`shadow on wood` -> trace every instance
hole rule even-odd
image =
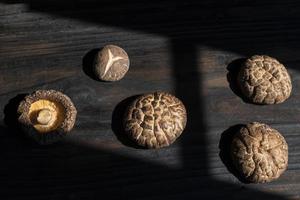
[[[206,130],[205,121],[205,115],[203,105],[204,96],[202,95],[201,80],[201,73],[199,70],[201,66],[198,67],[197,58],[197,52],[196,45],[190,40],[178,40],[172,40],[172,50],[171,48],[173,59],[173,76],[175,80],[174,86],[176,95],[185,105],[187,112],[187,124],[185,129],[180,138],[182,149],[182,157],[185,168],[190,169],[188,168],[198,169],[200,174],[207,174],[207,165],[206,138],[205,134]],[[185,158],[191,155],[195,156],[199,159],[196,161]]]
[[[100,82],[104,82],[100,80],[96,77],[94,70],[94,61],[97,54],[101,49],[98,48],[90,50],[88,53],[87,52],[84,56],[82,60],[82,69],[85,74],[92,79]]]
[[[19,94],[11,99],[9,101],[6,105],[4,109],[4,123],[6,127],[2,127],[6,130],[2,133],[7,133],[7,130],[9,130],[10,136],[11,137],[15,138],[17,140],[25,140],[23,141],[30,145],[33,145],[33,142],[27,138],[21,129],[21,128],[18,122],[18,112],[17,114],[18,107],[20,103],[24,98],[24,97],[29,94],[22,93],[24,94]]]
[[[236,95],[242,99],[245,103],[248,103],[253,104],[248,98],[243,95],[238,82],[238,75],[241,68],[243,64],[246,60],[246,58],[241,58],[239,59],[233,60],[227,67],[228,72],[227,75],[227,80],[231,89],[235,95]]]

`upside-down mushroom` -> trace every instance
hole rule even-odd
[[[62,93],[58,91],[52,90],[38,90],[33,93],[26,96],[20,104],[18,108],[18,113],[19,115],[18,120],[27,135],[32,138],[36,141],[41,144],[49,144],[57,141],[71,131],[75,123],[77,111],[74,105],[69,97]]]

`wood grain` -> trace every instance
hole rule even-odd
[[[0,104],[2,123],[0,129],[0,199],[171,199],[222,199],[300,199],[300,165],[299,161],[300,145],[299,126],[300,110],[298,105],[300,81],[299,62],[300,28],[299,19],[300,4],[297,0],[277,1],[238,1],[232,0],[224,2],[212,1],[160,1],[156,0],[100,1],[76,1],[0,0]],[[230,126],[256,121],[266,123],[279,130],[286,139],[289,146],[289,168],[278,180],[271,183],[258,185],[241,183],[230,171],[219,156],[220,151],[219,144],[221,138]],[[160,150],[146,150],[137,148],[129,142],[121,130],[119,120],[128,97],[158,90],[173,93],[185,103],[188,113],[188,123],[185,131],[174,145]],[[29,93],[38,89],[57,89],[70,96],[78,110],[77,122],[74,129],[64,142],[56,145],[44,147],[38,146],[25,139],[15,125],[15,108],[23,93]],[[276,58],[286,65],[292,78],[293,86],[292,96],[283,104],[266,106],[253,105],[243,100],[239,95],[230,79],[239,68],[235,61],[253,54],[267,54]],[[127,75],[119,82],[107,83],[94,80],[89,74],[90,56],[92,50],[102,47],[107,44],[119,45],[126,50],[130,58],[131,64]]]

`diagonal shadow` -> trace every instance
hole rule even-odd
[[[140,1],[136,0],[118,1],[113,2],[106,0],[97,1],[93,0],[86,1],[82,0],[53,1],[23,0],[1,0],[1,2],[12,4],[17,3],[26,3],[32,11],[43,12],[58,16],[105,25],[114,26],[127,29],[166,36],[171,39],[178,38],[182,40],[186,39],[191,40],[196,44],[211,46],[247,55],[265,53],[266,51],[271,52],[274,57],[292,58],[294,55],[285,55],[276,50],[282,47],[287,47],[297,49],[299,41],[298,36],[300,32],[299,21],[300,16],[297,14],[300,8],[299,3],[295,0],[288,0],[283,2],[279,0],[249,1],[235,1],[219,2],[218,0],[206,1],[200,1],[188,0],[183,2],[167,0],[162,2],[158,0],[154,0],[150,2],[145,0]],[[271,47],[265,44],[273,44]]]
[[[12,197],[16,198],[32,199],[32,195],[38,199],[48,198],[57,199],[96,199],[107,196],[113,199],[125,198],[136,199],[164,199],[169,198],[180,199],[189,197],[209,199],[252,199],[253,197],[261,199],[284,199],[279,195],[274,195],[257,191],[250,188],[241,188],[240,186],[215,180],[209,176],[205,132],[206,131],[203,104],[204,95],[202,93],[200,72],[197,62],[197,45],[207,45],[244,54],[258,53],[271,50],[264,43],[269,40],[275,40],[278,48],[284,44],[292,47],[296,45],[293,38],[299,35],[300,30],[297,24],[293,12],[282,12],[280,7],[284,4],[279,1],[263,1],[257,4],[249,1],[243,2],[233,1],[225,4],[214,1],[157,1],[101,1],[101,5],[95,1],[59,1],[43,2],[35,0],[11,1],[1,0],[6,3],[25,3],[34,11],[48,13],[63,17],[101,24],[120,27],[167,36],[171,41],[176,95],[181,98],[187,107],[189,120],[184,134],[181,139],[182,158],[184,164],[182,169],[171,169],[165,166],[123,156],[102,149],[98,151],[91,149],[85,145],[57,145],[50,148],[25,144],[23,140],[16,136],[10,127],[1,126],[1,151],[3,155],[1,159],[5,161],[1,171],[2,183],[6,183],[0,195],[5,198]],[[262,15],[268,20],[261,20],[260,15],[252,15],[244,11],[252,11],[253,7],[257,13],[270,12]],[[293,6],[294,1],[286,1],[284,5],[291,4],[292,11],[298,8]],[[229,34],[221,31],[233,29]],[[276,35],[270,39],[268,35]],[[29,182],[31,176],[35,179]],[[239,12],[240,7],[245,10]],[[16,189],[19,193],[13,193]],[[291,31],[290,27],[295,28]],[[36,157],[32,158],[33,153]]]
[[[1,188],[0,193],[1,199],[103,199],[118,199],[122,198],[129,199],[170,199],[194,198],[217,199],[253,199],[253,197],[261,199],[284,199],[282,196],[260,192],[250,188],[246,188],[219,181],[213,181],[207,176],[199,176],[195,171],[182,169],[175,170],[163,165],[155,164],[125,156],[121,156],[106,150],[102,150],[100,145],[97,150],[84,146],[65,143],[56,145],[49,147],[43,147],[31,144],[15,135],[5,127],[1,126],[1,169],[0,173],[1,177]]]

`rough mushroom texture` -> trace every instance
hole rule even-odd
[[[113,45],[108,45],[103,48],[103,49],[99,51],[95,59],[94,66],[95,75],[101,80],[106,81],[117,81],[123,78],[127,72],[129,68],[129,58],[126,52],[121,48],[117,46]]]
[[[140,145],[149,148],[160,148],[171,144],[180,136],[184,129],[186,125],[187,117],[186,110],[182,102],[178,99],[172,95],[167,93],[161,92],[157,92],[149,94],[141,95],[135,100],[129,106],[126,113],[124,117],[124,127],[129,136]]]
[[[246,60],[239,73],[238,78],[238,83],[241,89],[241,92],[251,101],[258,104],[275,104],[280,103],[286,100],[290,96],[292,88],[291,80],[289,75],[285,67],[275,59],[265,55],[259,56],[260,55],[255,55]]]
[[[52,143],[58,140],[69,132],[70,132],[74,125],[76,119],[77,111],[70,98],[62,93],[58,91],[52,90],[38,90],[31,94],[26,96],[20,104],[18,108],[18,112],[19,116],[18,120],[28,135],[39,143],[42,144],[47,144]]]
[[[283,136],[276,130],[268,126],[268,125],[256,122],[248,124],[239,131],[235,136],[232,142],[231,149],[231,155],[233,163],[241,174],[246,180],[250,182],[257,183],[269,182],[273,180],[278,178],[286,169],[288,164],[288,146]]]

